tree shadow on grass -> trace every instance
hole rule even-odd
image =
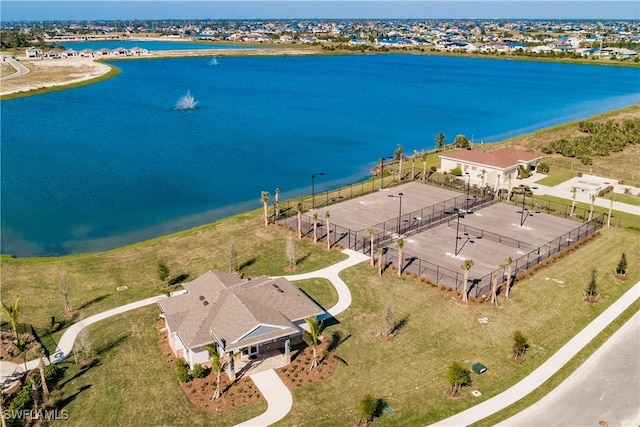
[[[56,406],[57,406],[58,409],[62,409],[65,407],[74,400],[80,394],[84,391],[92,387],[91,383],[85,385],[81,386],[77,391],[58,402]]]
[[[299,264],[303,262],[311,255],[310,253],[306,253],[306,254],[296,259],[295,262],[297,264]]]
[[[244,270],[249,267],[253,265],[257,261],[258,257],[253,257],[238,265],[238,271],[240,272],[240,276],[244,278]]]
[[[173,278],[169,281],[169,285],[172,286],[182,283],[188,279],[189,278],[189,274],[187,273],[182,273]]]
[[[340,331],[336,331],[331,334],[331,335],[327,350],[330,352],[337,348],[339,346],[346,341],[351,337],[351,334],[350,334],[343,338],[341,333]]]
[[[100,356],[110,351],[121,344],[122,343],[128,338],[130,337],[130,334],[125,334],[112,341],[108,343],[104,346],[98,349],[96,352],[97,355]]]
[[[82,310],[92,305],[102,301],[111,295],[112,294],[106,294],[92,299],[82,304],[79,308],[79,310]]]
[[[396,322],[394,324],[391,330],[391,334],[394,335],[407,324],[409,317],[409,315],[405,315],[400,319]]]
[[[71,377],[64,380],[59,383],[59,386],[62,387],[66,384],[71,382],[76,379],[82,376],[90,370],[91,368],[96,367],[101,365],[101,363],[98,359],[94,359],[88,364],[80,368],[80,369],[76,374]]]

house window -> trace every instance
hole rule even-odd
[[[471,169],[473,171],[477,170],[476,169],[476,166],[472,166]]]

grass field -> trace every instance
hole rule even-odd
[[[551,167],[548,176],[535,182],[539,184],[547,186],[552,187],[560,184],[574,177],[578,176],[578,172],[568,169],[561,168],[557,167]]]
[[[569,200],[549,195],[535,196],[535,198],[537,207],[542,207],[546,209],[546,206],[550,206],[553,209],[559,212],[563,212],[567,211],[572,202]],[[625,212],[617,211],[613,210],[611,222],[613,225],[630,228],[640,229],[640,216]],[[583,214],[587,216],[590,209],[590,204],[581,202],[576,202],[576,211],[581,215]],[[605,207],[594,206],[594,215],[601,214],[608,214],[609,209]]]
[[[610,192],[612,193],[605,194],[604,198],[610,200],[614,199],[614,201],[623,203],[636,206],[640,206],[640,197],[628,194],[619,194]]]
[[[384,414],[377,424],[394,426],[424,425],[453,414],[495,395],[531,372],[639,279],[640,273],[632,268],[626,281],[617,281],[612,273],[622,251],[626,250],[630,266],[639,265],[640,257],[638,233],[620,229],[605,229],[600,237],[529,279],[516,284],[510,300],[502,300],[499,308],[483,305],[461,305],[452,295],[410,279],[399,279],[389,273],[379,278],[365,262],[346,271],[341,275],[352,291],[353,303],[324,334],[340,333],[344,340],[337,352],[349,365],[339,365],[332,377],[319,383],[294,391],[294,408],[278,425],[343,426],[357,423],[356,405],[365,393],[384,399],[394,411],[394,415]],[[147,307],[91,326],[89,332],[99,364],[82,372],[75,365],[68,363],[62,393],[73,425],[122,425],[133,420],[139,425],[230,425],[250,418],[265,410],[264,402],[219,415],[212,415],[193,409],[178,385],[175,373],[164,361],[156,344],[155,320],[158,314],[157,307]],[[446,368],[454,359],[463,362],[467,368],[479,360],[490,369],[481,376],[472,374],[473,386],[463,390],[463,396],[455,401],[447,397]],[[514,330],[521,330],[531,345],[525,364],[517,365],[507,359]],[[394,301],[394,321],[403,323],[393,340],[383,341],[375,337],[383,325],[382,314],[389,299]],[[582,302],[581,297],[591,275],[588,268],[576,269],[576,265],[592,266],[598,270],[598,290],[602,301],[594,306]],[[325,280],[299,283],[313,298],[326,304],[333,303]],[[472,397],[468,392],[474,389],[482,391],[481,398]],[[489,323],[480,325],[478,317],[488,317]]]

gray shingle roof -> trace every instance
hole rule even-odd
[[[184,285],[187,293],[158,301],[171,331],[177,332],[186,346],[193,347],[213,342],[212,333],[218,340],[226,343],[227,351],[301,332],[293,322],[312,316],[320,315],[325,311],[285,278],[270,279],[264,276],[245,281],[235,274],[208,271],[191,282]]]

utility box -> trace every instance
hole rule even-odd
[[[487,371],[487,367],[480,363],[475,363],[472,367],[473,371],[477,374],[481,374]]]

